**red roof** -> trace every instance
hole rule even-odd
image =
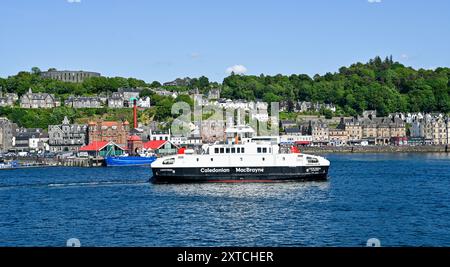
[[[164,145],[169,141],[165,140],[153,140],[145,143],[143,145],[145,149],[150,149],[154,150],[158,149]]]
[[[85,146],[81,147],[79,151],[99,151],[101,150],[109,144],[111,143],[111,144],[115,145],[121,149],[124,150],[126,150],[126,148],[120,146],[112,142],[102,141],[95,141]]]

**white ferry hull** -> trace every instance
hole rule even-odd
[[[165,183],[220,182],[277,182],[300,181],[323,181],[327,179],[329,166],[306,166],[288,167],[284,166],[282,167],[204,167],[162,168],[157,167],[152,169],[153,173],[152,182],[157,183]]]

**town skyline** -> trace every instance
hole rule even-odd
[[[281,5],[275,1],[263,1],[254,6],[254,1],[217,3],[209,3],[205,1],[150,3],[146,1],[136,1],[131,4],[125,1],[116,1],[106,4],[101,1],[85,1],[49,0],[23,4],[22,0],[2,3],[4,14],[0,33],[6,40],[0,43],[0,77],[13,75],[22,70],[37,66],[44,70],[49,68],[97,71],[107,76],[135,77],[150,82],[155,80],[165,82],[179,78],[205,76],[218,83],[231,72],[255,75],[263,73],[267,75],[305,73],[311,76],[328,72],[336,72],[340,66],[348,65],[354,62],[365,62],[375,55],[386,56],[392,55],[394,59],[414,68],[432,69],[438,67],[450,66],[450,57],[447,52],[449,19],[445,11],[449,9],[449,3],[445,1],[422,2],[353,0],[340,3],[325,1],[286,1]],[[37,23],[42,30],[35,31]]]

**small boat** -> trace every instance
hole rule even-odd
[[[105,162],[107,167],[122,166],[141,166],[150,165],[156,160],[156,156],[145,157],[137,156],[130,156],[114,157],[110,157],[110,156],[105,158]]]
[[[0,170],[9,169],[16,169],[20,167],[20,164],[16,161],[4,162],[6,161],[1,161],[0,164]]]

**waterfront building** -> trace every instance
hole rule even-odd
[[[397,144],[403,139],[398,139],[406,137],[406,127],[405,123],[401,118],[397,116],[379,117],[376,116],[376,111],[364,111],[362,117],[358,118],[362,127],[362,139],[373,145],[388,145],[393,142]]]
[[[116,143],[112,141],[94,141],[87,144],[89,145],[84,146],[79,149],[79,156],[84,156],[86,155],[90,157],[97,157],[116,156],[120,156],[126,154],[127,148],[124,146],[119,145]]]
[[[167,131],[155,131],[151,129],[150,128],[149,136],[149,140],[152,141],[159,140],[163,140],[167,141],[171,140],[171,133],[170,129]]]
[[[162,155],[176,154],[178,150],[178,146],[167,140],[153,140],[147,142],[143,144],[143,148],[144,152],[149,153],[155,154]]]
[[[47,133],[46,133],[40,128],[16,128],[13,139],[13,146],[16,151],[48,151],[48,142],[49,138]]]
[[[441,114],[427,114],[421,119],[417,119],[412,122],[410,130],[410,134],[412,138],[418,139],[422,139],[423,144],[444,145],[450,144],[450,122],[449,118]]]
[[[88,125],[88,137],[89,143],[97,142],[101,141],[112,142],[122,147],[127,147],[127,138],[129,134],[130,130],[130,126],[128,121],[121,122],[111,121],[91,121]]]
[[[294,145],[303,145],[303,146],[312,144],[312,141],[313,139],[311,135],[297,135],[284,134],[280,135],[280,142],[281,144]]]
[[[85,79],[93,77],[100,77],[101,75],[102,74],[96,72],[78,71],[70,71],[66,70],[64,71],[50,70],[45,72],[41,72],[41,77],[46,78],[48,78],[65,82],[82,83]]]
[[[351,144],[360,144],[362,139],[363,133],[361,122],[356,118],[347,119],[341,118],[341,121],[337,128],[341,129],[346,131],[347,135],[348,143]]]
[[[329,142],[329,128],[327,124],[321,121],[310,121],[309,128],[309,132],[312,137],[313,144],[318,145],[327,145]]]
[[[79,150],[79,148],[87,144],[87,136],[88,138],[87,129],[87,125],[75,124],[71,124],[66,116],[60,125],[48,125],[49,145],[50,151],[55,152],[75,152]]]
[[[13,139],[17,126],[16,124],[11,122],[8,118],[0,117],[0,152],[6,152],[11,149],[13,148]]]
[[[333,146],[339,146],[346,145],[348,142],[348,136],[347,131],[342,129],[337,128],[335,129],[329,129],[329,144]]]
[[[65,106],[67,106],[75,108],[101,108],[102,106],[102,102],[100,98],[98,97],[84,97],[80,96],[76,97],[75,96],[71,96],[64,102]]]

